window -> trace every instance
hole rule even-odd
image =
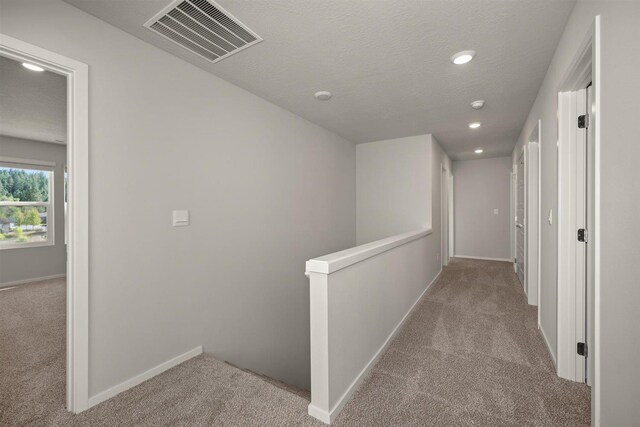
[[[26,247],[50,245],[54,245],[53,232],[54,227],[53,212],[53,165],[43,164],[45,162],[9,161],[0,159],[0,250]]]

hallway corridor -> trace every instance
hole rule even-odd
[[[504,425],[573,426],[590,425],[590,391],[588,386],[558,379],[536,326],[536,309],[528,306],[510,263],[454,259],[434,284],[384,356],[335,421],[334,426],[499,426]],[[0,381],[0,395],[22,397],[15,399],[2,399],[0,425],[101,425],[278,426],[320,426],[324,425],[307,415],[308,400],[276,387],[256,376],[221,362],[206,354],[192,359],[77,416],[70,415],[64,408],[64,342],[58,333],[39,367],[31,372],[51,378],[49,387],[36,388],[24,381],[34,379],[33,375],[21,381],[14,376],[4,375]],[[1,320],[0,336],[5,344],[16,330],[10,319],[19,317],[13,310],[21,306],[20,298],[41,302],[55,293],[54,304],[47,309],[33,311],[33,331],[22,331],[27,336],[34,336],[44,326],[64,330],[64,286],[48,287],[31,285],[0,293]],[[20,369],[18,358],[3,358],[3,373],[16,372]],[[14,341],[10,349],[4,346],[0,354],[19,350],[20,342],[27,350],[28,340]]]
[[[480,425],[485,426],[522,425],[568,426],[590,425],[590,390],[587,386],[558,378],[537,326],[537,309],[526,304],[526,297],[510,263],[462,259],[452,260],[429,290],[414,313],[367,380],[345,407],[334,425],[440,425],[445,426]]]

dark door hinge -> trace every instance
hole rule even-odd
[[[588,234],[586,229],[580,228],[582,229],[578,229],[577,236],[577,240],[580,242],[584,242],[586,243],[588,238]]]
[[[582,342],[578,342],[577,345],[577,354],[582,356],[587,357],[588,355],[588,349],[586,344]]]
[[[578,118],[578,128],[582,129],[584,128],[588,128],[589,124],[589,116],[587,115],[580,115]]]

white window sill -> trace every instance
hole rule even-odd
[[[47,241],[45,242],[32,242],[26,243],[2,244],[0,242],[0,251],[4,250],[15,249],[21,249],[39,247],[54,246],[54,241]]]

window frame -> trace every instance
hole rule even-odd
[[[47,217],[47,240],[40,242],[15,243],[11,244],[0,244],[0,251],[7,250],[51,246],[55,246],[55,194],[54,190],[55,186],[55,171],[56,163],[47,161],[5,157],[0,157],[0,167],[17,169],[40,170],[49,173],[48,188],[49,193],[48,202],[20,202],[0,201],[0,206],[15,206],[19,207],[23,206],[46,207]]]

